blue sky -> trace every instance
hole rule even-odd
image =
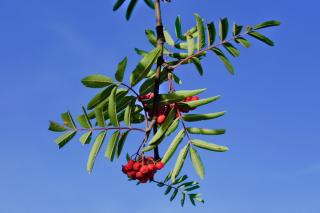
[[[266,2],[249,0],[237,1],[215,1],[175,0],[163,6],[164,24],[173,35],[173,25],[176,15],[181,14],[184,30],[194,24],[193,12],[197,12],[207,20],[216,20],[225,16],[242,24],[254,24],[270,19],[281,20],[282,27],[265,31],[276,43],[276,47],[270,48],[256,41],[251,49],[240,48],[242,56],[232,61],[236,69],[236,76],[229,75],[220,62],[212,56],[204,60],[205,74],[203,78],[199,77],[193,67],[182,68],[176,71],[183,79],[185,89],[208,88],[203,97],[221,94],[222,98],[216,103],[198,110],[199,113],[227,110],[227,116],[198,125],[227,129],[227,135],[212,138],[212,142],[230,146],[230,152],[221,154],[201,152],[206,166],[206,179],[201,183],[203,196],[207,203],[196,208],[189,205],[182,209],[177,202],[171,204],[160,189],[151,184],[138,187],[126,180],[119,168],[124,159],[112,165],[100,155],[92,175],[88,175],[84,169],[90,147],[83,147],[75,140],[59,151],[53,141],[57,135],[47,130],[49,119],[59,120],[59,113],[69,109],[76,115],[96,91],[82,87],[80,79],[95,72],[112,76],[118,62],[125,56],[129,57],[129,70],[133,69],[139,59],[133,51],[134,47],[151,49],[144,36],[144,28],[154,28],[153,12],[142,4],[136,9],[130,22],[125,21],[123,9],[115,13],[111,12],[114,1],[106,0],[80,1],[44,0],[0,0],[0,68],[2,80],[0,86],[1,96],[0,115],[1,119],[0,178],[0,213],[47,213],[66,212],[70,213],[139,212],[186,212],[253,213],[284,213],[320,213],[320,180],[319,135],[320,130],[319,69],[318,43],[320,14],[318,1],[313,0],[297,1],[285,1],[270,0]],[[134,148],[138,135],[133,135],[128,142],[127,150]],[[189,160],[185,170],[197,180]]]

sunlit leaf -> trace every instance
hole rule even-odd
[[[121,134],[119,141],[117,145],[117,158],[119,158],[119,156],[120,156],[124,146],[125,142],[127,138],[129,132],[130,132],[129,130]]]
[[[106,135],[106,131],[101,131],[103,132],[100,132],[98,136],[97,136],[93,145],[90,152],[87,164],[87,169],[88,173],[91,173],[97,156],[102,145],[104,141]]]
[[[187,128],[188,132],[191,134],[195,134],[210,135],[218,135],[225,134],[225,130],[223,129],[213,129],[197,128]]]
[[[107,86],[113,83],[113,80],[109,77],[104,75],[98,74],[93,74],[95,75],[91,75],[82,79],[81,83],[87,87],[92,88],[102,88]]]
[[[198,38],[197,47],[198,51],[199,51],[204,47],[206,46],[205,37],[205,31],[202,18],[197,14],[195,14],[196,18],[197,28],[198,33],[198,37],[197,40]]]
[[[197,147],[208,150],[218,152],[225,152],[229,150],[229,148],[225,146],[215,145],[217,144],[209,143],[207,142],[202,140],[194,139],[193,141],[192,139],[192,144]]]
[[[186,114],[182,116],[183,120],[186,121],[190,122],[201,121],[206,120],[213,119],[223,116],[225,113],[225,111],[222,112],[206,114]]]
[[[67,130],[68,129],[64,126],[60,124],[53,121],[50,121],[50,125],[48,130],[55,132],[63,132]]]
[[[194,167],[198,175],[201,179],[204,179],[204,167],[201,159],[197,151],[192,147],[190,147],[190,156]],[[198,186],[194,186],[196,187]],[[195,189],[197,188],[193,188]]]
[[[127,60],[128,60],[126,56],[118,65],[118,68],[116,72],[115,77],[117,81],[122,82],[124,77],[125,70],[127,65]]]
[[[75,135],[78,132],[76,131],[70,131],[62,135],[55,140],[55,142],[59,147],[60,148],[64,147]]]
[[[188,144],[183,147],[185,148],[182,148],[179,154],[174,167],[171,177],[171,181],[174,182],[175,182],[176,177],[178,176],[184,164],[184,162],[188,153],[190,148],[190,144],[188,142]]]
[[[234,69],[232,65],[229,60],[221,50],[217,48],[212,48],[211,50],[217,55],[224,64],[225,66],[232,75],[234,74]]]
[[[92,132],[93,131],[90,131],[85,133],[80,137],[79,141],[83,144],[89,144],[91,140]]]
[[[147,75],[155,61],[156,61],[161,52],[161,47],[157,47],[154,49],[143,58],[136,67],[134,71],[132,73],[130,77],[130,82],[132,86],[136,85],[139,82]]]
[[[62,112],[61,117],[63,121],[65,126],[67,126],[72,129],[76,129],[76,126],[71,115],[69,111],[64,113],[63,114]]]
[[[117,143],[119,139],[120,131],[115,131],[112,135],[108,143],[107,148],[105,152],[105,157],[109,159],[111,161],[113,161],[116,151],[117,145]]]
[[[186,134],[185,130],[183,128],[176,136],[173,140],[169,147],[165,153],[161,161],[165,164],[169,161],[177,149],[177,148],[182,141]]]

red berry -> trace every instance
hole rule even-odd
[[[199,98],[198,96],[192,96],[191,101],[195,101],[200,99]]]
[[[136,162],[133,164],[133,170],[138,171],[139,171],[142,165],[140,164],[142,163]]]
[[[143,178],[139,180],[141,183],[146,183],[148,180],[148,178]]]
[[[127,174],[129,178],[136,179],[136,172],[134,171],[129,171]]]
[[[147,96],[148,99],[150,99],[154,98],[154,93],[148,93]]]
[[[157,162],[159,163],[156,163],[156,167],[159,171],[160,170],[164,167],[164,164],[161,162]]]
[[[125,174],[127,174],[128,171],[127,166],[122,165],[122,172]]]
[[[143,174],[147,174],[149,171],[148,166],[145,165],[141,167],[139,171]]]
[[[144,177],[143,173],[139,172],[138,171],[135,175],[136,178],[139,179],[143,178]]]
[[[152,163],[153,164],[149,164],[148,167],[149,171],[154,172],[156,170],[156,166]]]
[[[162,114],[158,116],[157,121],[158,124],[161,124],[165,121],[166,117],[164,114]]]
[[[146,158],[148,162],[149,161],[153,161],[153,157],[150,156]]]
[[[133,160],[129,160],[126,166],[128,170],[132,170],[133,166],[135,162]]]

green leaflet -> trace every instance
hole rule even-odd
[[[233,36],[238,36],[241,32],[243,28],[243,26],[239,25],[238,26],[235,22],[233,25]]]
[[[247,48],[249,48],[251,45],[251,43],[246,39],[242,37],[239,37],[235,39],[236,42],[241,44],[243,46]]]
[[[147,37],[147,38],[151,44],[155,47],[157,46],[157,39],[154,31],[152,30],[147,29],[146,31],[145,29],[145,33]]]
[[[192,147],[190,147],[190,156],[194,167],[198,175],[201,179],[204,179],[204,167],[201,159],[197,151]],[[196,189],[198,188],[194,188],[192,190]],[[190,192],[191,190],[189,188]],[[188,192],[188,189],[186,189],[187,190]],[[197,187],[196,185],[195,187]],[[198,187],[199,189],[199,186]]]
[[[253,27],[255,28],[252,29],[256,30],[269,27],[279,26],[281,23],[279,21],[273,20],[269,20],[271,21],[267,21],[259,24]]]
[[[70,131],[62,135],[55,140],[55,143],[60,147],[58,148],[62,148],[74,137],[77,132],[78,131]]]
[[[180,16],[177,16],[176,20],[175,21],[175,29],[176,37],[182,40],[186,40],[185,36],[182,35],[181,24],[181,20]]]
[[[211,50],[215,53],[224,64],[225,66],[232,75],[234,75],[234,69],[232,65],[229,60],[221,50],[217,48],[212,48]]]
[[[213,45],[215,40],[216,34],[216,29],[214,23],[215,22],[209,22],[211,23],[207,24],[207,28],[208,40],[209,45]]]
[[[92,132],[93,131],[90,131],[85,133],[80,137],[79,141],[83,144],[89,144],[91,140]]]
[[[109,99],[108,112],[111,124],[116,127],[119,127],[119,124],[117,119],[117,115],[116,111],[117,113],[116,100],[116,95],[117,87],[115,87],[112,91],[110,96]]]
[[[130,127],[131,125],[131,117],[132,111],[135,105],[133,104],[135,103],[130,102],[132,103],[128,103],[127,107],[125,108],[124,121],[126,125],[126,126]]]
[[[154,9],[154,5],[153,0],[144,0],[145,3],[152,9]]]
[[[184,42],[180,43],[176,43],[175,46],[177,49],[187,50],[189,45],[188,46],[188,42]]]
[[[257,39],[270,46],[274,46],[274,42],[265,36],[257,32],[253,31],[252,31],[248,33],[249,35]]]
[[[105,157],[109,159],[111,161],[113,161],[116,151],[117,145],[117,143],[119,139],[120,131],[115,131],[112,135],[108,143],[107,148],[105,152]]]
[[[76,129],[76,126],[71,115],[69,111],[64,113],[63,114],[62,112],[61,117],[63,121],[65,126],[67,126],[72,129]]]
[[[175,74],[173,72],[173,79],[176,83],[181,85],[182,84],[182,80]]]
[[[113,11],[114,11],[118,10],[125,1],[126,0],[119,0],[114,4]]]
[[[184,164],[184,162],[188,153],[190,148],[190,144],[189,143],[185,145],[184,148],[182,148],[179,154],[171,176],[171,181],[174,182],[175,182],[176,177],[178,176]]]
[[[196,186],[193,186],[189,188],[185,189],[185,191],[192,191],[200,188],[200,186],[198,185],[194,185]]]
[[[175,152],[177,148],[183,139],[185,137],[186,133],[184,129],[182,129],[176,136],[173,140],[163,157],[161,161],[162,162],[165,164],[169,161]]]
[[[171,110],[166,118],[165,122],[161,125],[157,132],[153,137],[149,143],[149,145],[153,145],[158,144],[159,139],[163,136],[172,123],[172,122],[176,115],[176,111],[175,108],[171,109]]]
[[[55,132],[63,132],[67,130],[67,128],[62,125],[60,125],[60,124],[53,121],[49,121],[50,123],[48,130]]]
[[[143,149],[143,152],[148,152],[152,150],[156,147],[158,146],[155,145],[150,145],[148,146]]]
[[[113,80],[109,77],[104,75],[98,74],[93,74],[95,75],[91,75],[82,79],[81,83],[87,87],[92,88],[102,88],[107,86],[113,83]]]
[[[203,47],[207,46],[206,45],[205,38],[205,31],[202,18],[197,14],[195,14],[196,18],[197,25],[198,37],[197,48],[199,52]]]
[[[188,53],[170,53],[169,56],[173,58],[182,59],[184,59],[188,57]]]
[[[110,86],[106,88],[101,91],[90,100],[87,106],[87,109],[90,110],[94,108],[98,105],[104,101],[108,101],[107,97],[108,98],[110,96],[111,92],[116,85],[114,84],[110,85]]]
[[[219,24],[220,36],[220,40],[223,41],[225,40],[228,34],[228,30],[229,26],[228,19],[226,18],[222,18],[224,19],[220,19]]]
[[[208,104],[217,100],[222,96],[215,96],[213,97],[212,97],[204,99],[196,100],[197,101],[182,102],[178,103],[179,108],[180,107],[184,107],[193,108]]]
[[[228,42],[227,42],[223,44],[223,47],[234,57],[239,57],[240,55],[240,54],[239,50],[230,43]]]
[[[188,56],[190,56],[194,54],[194,38],[191,36],[187,36],[188,51]]]
[[[118,65],[118,68],[115,74],[115,79],[120,82],[122,82],[124,77],[125,70],[127,65],[127,60],[128,60],[126,56]]]
[[[172,202],[174,200],[178,193],[178,189],[175,189],[171,197],[170,198],[170,202]]]
[[[182,208],[184,206],[185,202],[185,196],[186,198],[185,193],[182,193],[181,200],[180,201]]]
[[[196,128],[187,128],[188,132],[192,134],[196,134],[209,135],[218,135],[225,134],[225,130],[223,129],[212,129]]]
[[[101,107],[97,107],[96,109],[95,107],[95,115],[97,123],[97,125],[101,127],[105,127],[106,125],[104,116],[103,109]]]
[[[123,149],[124,145],[125,142],[129,132],[131,131],[129,130],[127,131],[123,133],[122,132],[119,140],[119,141],[117,145],[117,158],[119,158],[119,156],[120,156]]]
[[[137,84],[139,82],[146,76],[157,59],[161,52],[161,47],[157,47],[154,49],[143,58],[136,67],[134,71],[132,73],[130,77],[130,84],[133,86]]]
[[[166,195],[169,194],[172,189],[172,187],[170,186],[168,186],[164,194]]]
[[[208,150],[212,151],[221,152],[225,152],[229,150],[229,148],[225,146],[222,146],[206,142],[207,141],[200,140],[194,139],[196,140],[192,140],[192,144],[197,147]]]
[[[200,76],[204,75],[203,74],[203,70],[200,60],[197,58],[195,57],[191,59],[192,62],[195,66]]]
[[[174,47],[175,43],[170,34],[167,30],[164,30],[165,41],[171,46]]]
[[[105,131],[103,131],[99,133],[99,134],[96,138],[94,143],[91,149],[87,163],[87,170],[89,174],[91,173],[97,156],[100,150],[105,138],[107,132]]]
[[[213,119],[223,116],[225,113],[225,111],[222,112],[206,114],[186,114],[182,116],[183,120],[188,122],[192,122],[206,120]]]
[[[149,52],[136,48],[134,48],[135,52],[139,55],[146,56],[148,53]]]
[[[138,1],[139,0],[131,0],[128,6],[126,13],[126,19],[129,20],[136,5]]]
[[[176,118],[169,127],[165,133],[165,137],[166,135],[167,137],[171,135],[177,128],[179,124],[180,120],[180,118]]]
[[[86,108],[82,107],[83,111],[83,114],[77,117],[77,120],[81,126],[88,129],[92,128],[92,126],[89,119],[85,109]]]

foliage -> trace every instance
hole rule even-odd
[[[198,95],[203,94],[206,89],[183,90],[175,91],[174,84],[182,84],[181,78],[177,74],[178,68],[187,64],[194,64],[196,70],[202,77],[205,73],[201,62],[211,54],[221,61],[230,73],[234,74],[235,70],[228,57],[240,57],[240,52],[237,46],[241,45],[246,48],[251,47],[251,38],[262,42],[270,46],[274,45],[273,41],[264,35],[259,30],[280,25],[279,21],[268,21],[252,26],[245,26],[234,23],[230,26],[228,18],[222,18],[216,23],[212,22],[206,23],[199,14],[195,14],[195,26],[183,32],[181,19],[178,15],[175,21],[175,37],[167,30],[163,30],[161,23],[157,23],[157,33],[150,29],[145,30],[146,37],[152,47],[150,51],[135,49],[137,54],[141,55],[141,60],[130,74],[130,83],[123,82],[128,61],[127,57],[120,61],[113,77],[102,74],[93,74],[81,80],[82,84],[87,88],[101,89],[88,103],[81,114],[74,119],[70,112],[66,112],[61,115],[62,121],[58,122],[50,121],[49,130],[62,133],[55,141],[61,149],[78,134],[80,134],[79,141],[85,145],[92,144],[87,164],[87,171],[91,173],[98,155],[107,137],[108,132],[113,132],[105,147],[105,157],[111,161],[120,158],[128,136],[133,131],[142,132],[141,142],[137,141],[137,149],[131,156],[127,156],[128,163],[132,158],[136,163],[141,159],[145,159],[147,152],[153,151],[155,163],[161,161],[166,166],[176,153],[177,157],[171,171],[164,181],[158,181],[152,176],[148,182],[155,182],[160,187],[166,187],[165,195],[171,193],[170,201],[174,200],[179,193],[181,194],[181,205],[183,206],[187,196],[194,206],[196,201],[204,203],[200,195],[190,193],[199,188],[199,183],[194,181],[185,182],[189,176],[180,174],[189,155],[196,173],[202,180],[205,176],[205,168],[198,150],[202,149],[214,152],[222,152],[229,151],[228,147],[197,139],[197,135],[204,135],[213,136],[225,134],[225,129],[209,129],[196,127],[193,122],[212,120],[223,116],[226,112],[210,112],[206,114],[194,114],[188,113],[199,107],[210,104],[218,100],[221,96],[213,96],[200,99]],[[158,146],[165,146],[163,142],[169,135],[177,133],[161,158],[158,154]],[[130,0],[125,17],[129,19],[138,0]],[[167,93],[159,94],[159,86],[169,82],[169,88]],[[161,6],[159,1],[144,0],[150,8],[154,9],[156,5]],[[118,0],[112,9],[117,10],[126,0]],[[142,128],[140,124],[144,122],[146,127]],[[139,179],[129,176],[130,180]],[[151,137],[151,129],[155,131]],[[144,183],[139,180],[137,184]],[[95,137],[93,132],[98,132]],[[167,56],[165,61],[163,56]]]

